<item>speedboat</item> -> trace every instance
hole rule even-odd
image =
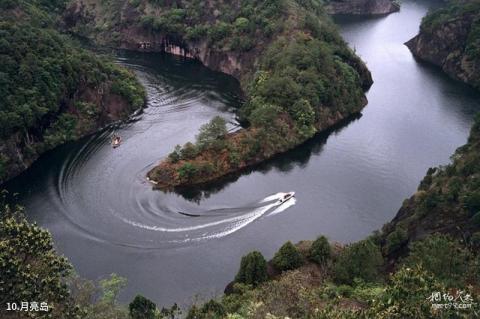
[[[287,201],[295,196],[295,192],[288,192],[279,199],[279,203],[281,204]]]
[[[115,136],[112,140],[112,147],[115,148],[119,147],[121,143],[121,137],[119,136]]]

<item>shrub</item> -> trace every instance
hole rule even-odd
[[[129,313],[132,319],[154,319],[155,317],[156,305],[150,300],[146,298],[141,295],[137,295],[129,305]]]
[[[431,302],[427,299],[432,293],[444,291],[444,288],[430,274],[418,266],[412,269],[404,267],[394,274],[385,292],[380,298],[376,298],[371,308],[367,314],[367,318],[420,318],[424,319],[437,317],[434,312]],[[447,316],[444,318],[451,318]]]
[[[395,251],[403,245],[408,239],[408,235],[407,231],[403,228],[401,227],[397,227],[394,231],[389,234],[386,239],[386,250],[388,254],[389,254]]]
[[[206,303],[200,308],[194,306],[190,309],[186,319],[222,319],[226,316],[226,312],[222,304],[212,299]]]
[[[234,23],[235,29],[239,31],[240,32],[247,32],[249,28],[249,21],[248,19],[243,17],[240,17],[236,19]]]
[[[194,164],[190,163],[184,163],[178,170],[179,177],[182,179],[189,179],[193,177],[198,171],[197,167]]]
[[[423,269],[433,274],[437,278],[445,283],[454,285],[462,282],[469,265],[469,252],[461,246],[458,242],[449,236],[438,234],[434,234],[420,241],[414,242],[409,255],[405,260],[405,265],[412,267],[416,265],[422,265]]]
[[[181,153],[182,149],[180,145],[176,145],[173,152],[168,155],[169,160],[173,163],[177,163],[181,158]]]
[[[324,236],[320,236],[313,242],[309,253],[309,259],[310,259],[318,264],[323,265],[325,265],[330,258],[331,256],[331,247],[326,237]]]
[[[340,254],[334,265],[334,280],[339,283],[352,284],[356,278],[361,279],[367,282],[370,282],[378,280],[380,267],[383,265],[383,258],[381,254],[379,246],[375,244],[372,240],[369,239],[348,245],[344,249]]]
[[[207,147],[214,146],[219,146],[219,141],[225,138],[228,132],[226,126],[226,120],[219,116],[215,116],[209,123],[205,124],[200,128],[200,132],[196,137],[197,146],[201,149],[205,149]]]
[[[255,286],[262,282],[267,281],[267,263],[264,257],[261,253],[257,251],[253,251],[242,257],[241,261],[240,268],[235,278],[235,281],[238,282]]]
[[[180,155],[181,159],[191,159],[195,158],[198,154],[198,149],[193,143],[189,142],[187,142],[183,147],[180,152]]]
[[[303,259],[297,247],[293,245],[289,240],[278,250],[273,259],[273,263],[276,268],[282,271],[291,270],[300,267],[303,263]]]

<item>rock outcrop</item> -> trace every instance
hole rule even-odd
[[[419,34],[405,44],[417,58],[441,67],[443,71],[453,78],[468,84],[480,90],[480,4],[477,0],[476,4],[455,4],[439,10],[428,15],[422,23]]]
[[[390,0],[335,0],[327,2],[326,9],[327,13],[334,15],[383,15],[392,13],[400,10],[400,6],[397,2]]]

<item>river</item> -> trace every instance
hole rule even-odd
[[[113,272],[126,277],[129,283],[121,298],[127,302],[138,292],[157,302],[159,306],[192,302],[198,293],[200,299],[219,295],[237,271],[241,256],[252,250],[259,250],[269,259],[287,239],[295,242],[325,234],[329,239],[344,243],[361,239],[391,220],[405,199],[413,193],[428,167],[446,164],[456,148],[465,143],[475,110],[480,110],[480,96],[464,85],[454,82],[435,68],[417,62],[403,44],[417,33],[419,23],[430,5],[426,2],[404,1],[400,12],[385,17],[337,19],[344,38],[367,63],[375,82],[368,94],[369,103],[360,118],[345,124],[326,134],[321,134],[297,149],[240,175],[217,184],[202,192],[168,193],[153,190],[144,177],[149,168],[170,152],[174,146],[194,139],[199,127],[216,115],[224,116],[235,130],[235,110],[241,101],[237,82],[227,76],[210,71],[198,63],[160,54],[119,53],[119,61],[135,70],[148,92],[148,107],[130,121],[54,150],[45,155],[26,172],[6,185],[10,192],[19,192],[19,201],[26,206],[28,217],[51,231],[59,251],[67,256],[81,276],[98,280]],[[296,191],[296,200],[279,207],[274,199],[285,191]],[[113,131],[122,136],[124,143],[115,150],[108,144]]]

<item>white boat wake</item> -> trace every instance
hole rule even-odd
[[[154,232],[168,233],[172,234],[167,242],[187,242],[204,240],[224,237],[233,233],[245,227],[263,216],[272,216],[283,212],[296,204],[296,199],[293,197],[285,201],[282,201],[288,193],[281,192],[269,196],[256,203],[243,208],[233,208],[217,209],[213,211],[194,214],[179,212],[179,218],[175,220],[169,219],[167,225],[160,225],[148,224],[132,220],[118,216],[123,222],[131,226]],[[184,225],[187,221],[188,225]]]

